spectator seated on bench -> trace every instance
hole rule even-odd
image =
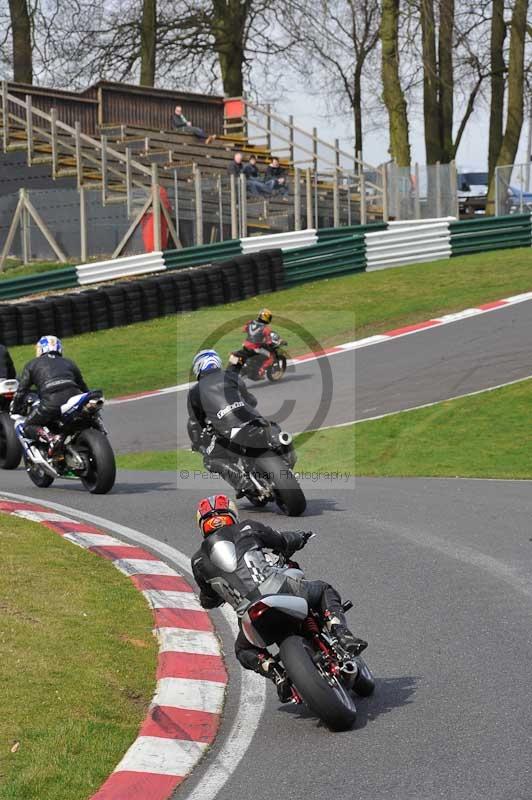
[[[191,122],[183,115],[181,105],[176,105],[173,120],[173,127],[178,133],[191,134],[195,136],[206,144],[208,145],[216,139],[215,135],[208,136],[201,128],[193,126]]]
[[[242,162],[242,152],[235,152],[233,161],[228,167],[229,174],[234,174],[237,178],[241,174],[245,174],[248,194],[251,196],[262,196],[271,194],[270,188],[260,179],[255,156],[251,156],[248,163],[244,166]]]
[[[266,168],[265,185],[269,187],[271,193],[279,193],[282,197],[287,197],[289,192],[288,183],[286,177],[286,171],[280,165],[278,157],[272,157],[270,165]]]

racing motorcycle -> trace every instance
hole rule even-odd
[[[369,667],[360,655],[354,657],[343,649],[334,635],[330,633],[318,613],[310,609],[305,598],[278,593],[288,575],[301,578],[305,576],[298,564],[279,557],[276,566],[285,568],[274,572],[257,586],[257,592],[252,600],[245,599],[237,609],[244,635],[251,644],[261,648],[277,647],[275,670],[278,678],[288,677],[292,694],[291,702],[305,705],[332,730],[341,731],[351,728],[356,718],[355,695],[366,697],[374,693],[375,681]],[[352,602],[343,602],[344,613],[352,607]]]
[[[241,350],[230,353],[228,369],[237,368],[242,377],[247,377],[254,381],[262,380],[265,376],[271,382],[277,382],[281,380],[286,372],[288,356],[287,352],[281,348],[288,344],[277,333],[272,331],[270,335],[270,344],[262,346],[258,351],[249,341],[244,342]],[[264,371],[260,371],[265,363],[273,356],[273,361]]]
[[[115,458],[99,413],[103,406],[104,399],[101,391],[90,391],[71,397],[61,408],[61,417],[49,425],[48,430],[59,437],[54,444],[25,439],[23,426],[26,418],[32,407],[39,402],[35,395],[29,395],[24,415],[11,415],[15,425],[15,431],[22,448],[25,467],[32,482],[40,488],[48,488],[56,478],[79,479],[87,490],[94,494],[106,494],[114,487],[116,473]]]
[[[20,463],[22,456],[22,449],[16,435],[13,423],[9,415],[9,406],[18,388],[18,381],[14,379],[5,380],[0,378],[0,468],[8,470],[16,469]]]
[[[253,491],[248,492],[244,495],[255,507],[262,507],[274,501],[281,511],[288,516],[300,516],[306,509],[306,500],[304,494],[293,471],[297,458],[291,434],[281,430],[279,424],[260,418],[241,428],[233,429],[230,442],[222,441],[230,456],[229,464],[238,469],[250,479],[254,487]],[[213,445],[214,429],[210,424],[201,432],[198,444],[194,444],[197,439],[194,429],[197,424],[189,420],[189,435],[195,449],[205,455]]]

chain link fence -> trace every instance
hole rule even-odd
[[[532,210],[532,163],[526,163],[495,167],[495,212],[497,216],[526,212]]]
[[[385,165],[388,200],[388,212],[390,219],[401,220],[432,219],[450,216],[458,216],[457,185],[456,163],[429,165],[413,165],[413,167],[399,167],[392,162]]]

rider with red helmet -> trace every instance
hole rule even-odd
[[[277,531],[251,518],[240,522],[235,504],[225,495],[218,494],[201,500],[197,508],[197,522],[204,539],[199,549],[192,558],[192,571],[200,590],[200,603],[205,608],[213,608],[228,602],[237,612],[243,601],[256,592],[258,586],[274,573],[281,574],[290,567],[273,566],[266,550],[288,559],[304,546],[313,533],[301,531]],[[326,619],[330,631],[338,640],[344,649],[356,656],[365,649],[368,643],[354,637],[347,627],[340,596],[335,588],[323,581],[309,581],[295,577],[287,572],[279,592],[304,597],[310,607],[318,611]],[[244,668],[252,670],[274,681],[282,703],[291,699],[291,693],[287,679],[278,662],[267,650],[252,645],[240,630],[235,645],[236,657]]]

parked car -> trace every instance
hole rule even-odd
[[[468,216],[479,213],[485,213],[486,205],[486,199],[488,191],[488,172],[464,172],[457,175],[457,190],[460,215]]]

